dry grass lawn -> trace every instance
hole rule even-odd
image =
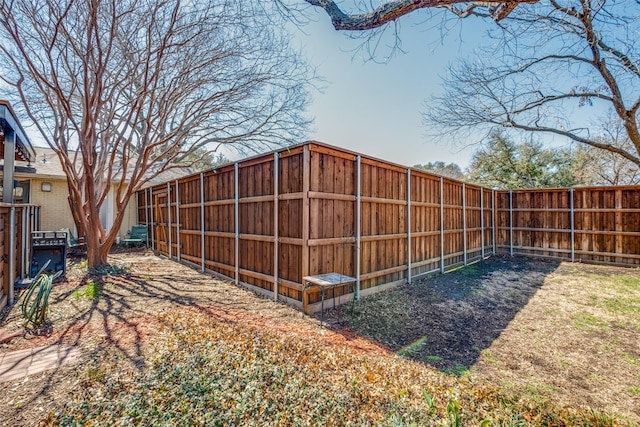
[[[428,425],[586,425],[601,426],[632,425],[640,420],[640,377],[638,335],[640,331],[640,271],[495,258],[449,274],[384,292],[357,302],[353,315],[344,307],[327,313],[330,327],[320,327],[318,319],[146,252],[113,255],[113,268],[91,276],[79,264],[70,268],[67,281],[55,286],[51,298],[52,329],[42,336],[24,335],[0,346],[0,353],[58,342],[81,349],[81,363],[2,384],[1,425],[383,425],[393,426]],[[0,327],[10,334],[23,327],[16,307],[0,320]]]
[[[479,381],[495,384],[506,390],[522,392],[534,400],[558,402],[574,408],[590,408],[618,414],[640,423],[640,270],[579,264],[545,262],[522,258],[494,258],[442,276],[436,276],[377,295],[356,304],[354,316],[346,306],[334,312],[332,320],[336,329],[345,328],[387,346],[411,359]]]

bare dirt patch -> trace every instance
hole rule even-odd
[[[546,262],[522,258],[494,258],[445,275],[431,277],[366,298],[356,303],[352,315],[350,306],[344,306],[327,313],[332,329],[349,334],[358,334],[406,357],[446,371],[495,384],[503,388],[524,391],[535,400],[544,401],[551,399],[573,407],[589,407],[605,412],[621,414],[636,422],[640,419],[640,270],[579,264]]]

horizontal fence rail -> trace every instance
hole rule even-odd
[[[481,259],[494,252],[494,200],[490,190],[315,143],[306,144],[232,164],[149,188],[138,193],[138,221],[149,226],[149,244],[154,250],[204,271],[216,273],[275,298],[303,307],[303,277],[332,272],[356,278],[355,286],[345,285],[329,290],[327,297],[341,302],[431,273],[447,271]],[[320,297],[318,292],[309,292],[309,310],[317,310]]]

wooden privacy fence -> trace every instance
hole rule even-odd
[[[563,189],[496,191],[388,163],[318,143],[312,142],[155,186],[138,192],[138,221],[149,226],[150,245],[156,251],[205,271],[217,273],[272,297],[303,307],[303,277],[333,272],[357,278],[352,294],[348,284],[329,291],[327,296],[341,302],[386,288],[422,275],[449,270],[483,258],[495,252],[618,265],[640,265],[640,187],[602,187]],[[309,294],[310,312],[318,309],[319,293]]]
[[[14,297],[14,287],[16,280],[26,278],[29,273],[30,245],[30,236],[32,231],[39,229],[40,219],[40,207],[32,205],[22,205],[0,204],[0,275],[2,276],[0,290],[0,310],[9,303],[13,303]]]
[[[354,293],[345,285],[328,291],[328,298],[338,298],[339,302],[380,290],[425,274],[445,271],[482,258],[494,250],[493,191],[363,156],[318,143],[305,144],[151,187],[138,193],[138,221],[149,226],[149,244],[156,251],[205,271],[215,272],[272,297],[303,307],[303,276],[334,272],[356,278]],[[317,292],[309,295],[310,311],[317,310],[320,297]]]
[[[617,265],[640,265],[640,187],[635,186],[627,187],[591,187],[587,188],[503,191],[495,191],[496,201],[497,247],[500,252],[508,251],[512,255],[540,256],[549,258]]]

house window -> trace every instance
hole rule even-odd
[[[25,203],[25,204],[30,202],[30,183],[29,179],[24,181],[14,181],[13,198],[13,203],[21,204]],[[3,188],[0,184],[0,194],[2,194]]]
[[[18,185],[14,189],[14,199],[15,203],[30,203],[30,180],[25,180],[23,181],[18,181]]]

